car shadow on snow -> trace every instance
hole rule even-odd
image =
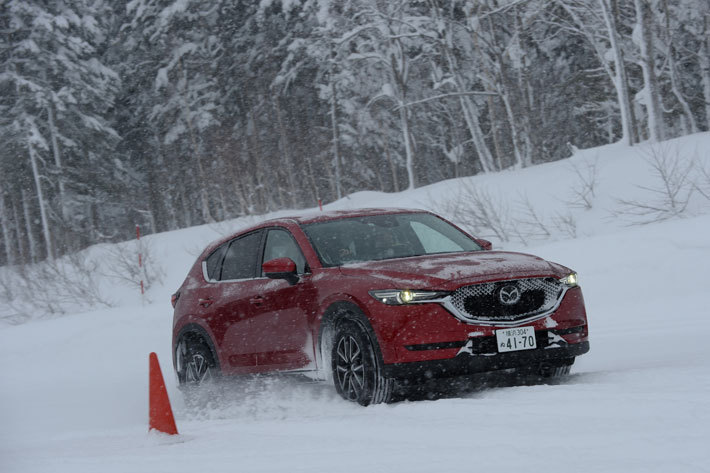
[[[588,374],[584,373],[567,375],[556,377],[549,377],[512,370],[484,373],[471,376],[464,376],[436,379],[421,383],[398,383],[393,402],[407,401],[432,400],[455,398],[470,398],[494,389],[510,387],[570,385],[588,382]]]
[[[342,414],[344,409],[352,409],[355,413],[360,407],[339,397],[331,383],[313,380],[303,375],[285,374],[272,374],[221,378],[196,388],[182,388],[182,403],[178,402],[176,408],[178,415],[189,420],[231,419],[236,418],[257,420],[315,416],[323,416],[329,413]],[[553,378],[511,370],[469,376],[455,377],[415,383],[401,381],[396,384],[392,402],[447,399],[476,397],[493,389],[511,387],[579,384],[592,381],[593,373],[582,373]]]

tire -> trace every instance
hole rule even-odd
[[[574,362],[575,358],[570,358],[572,359],[565,360],[564,363],[550,366],[551,365],[544,365],[540,368],[539,372],[542,377],[547,378],[558,378],[563,377],[569,375],[572,366]]]
[[[372,404],[391,402],[394,384],[393,380],[383,377],[383,364],[370,338],[364,329],[357,322],[350,320],[344,320],[337,326],[331,349],[331,365],[334,384],[337,392],[346,400],[359,403],[364,406]]]
[[[553,374],[552,372],[552,377],[558,378],[559,377],[563,377],[569,375],[571,370],[571,364],[570,364],[558,367],[555,368]]]
[[[207,345],[200,339],[183,337],[176,347],[176,368],[179,384],[183,387],[198,387],[212,382],[218,375],[218,371],[211,351]]]

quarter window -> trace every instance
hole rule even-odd
[[[228,246],[228,244],[224,244],[217,249],[205,260],[206,268],[208,279],[213,281],[219,279],[220,272],[223,259]]]

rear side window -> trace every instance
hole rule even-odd
[[[229,248],[226,252],[219,280],[247,279],[256,277],[256,263],[261,237],[261,232],[256,232],[234,240],[229,244]]]

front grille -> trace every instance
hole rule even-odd
[[[504,321],[508,322],[524,319],[528,317],[547,312],[553,309],[564,292],[564,286],[557,278],[530,278],[515,280],[503,281],[466,286],[458,289],[451,294],[451,305],[465,317],[474,320],[497,321]],[[509,293],[512,287],[517,289],[519,297],[515,303],[505,304],[501,301],[501,291]]]

